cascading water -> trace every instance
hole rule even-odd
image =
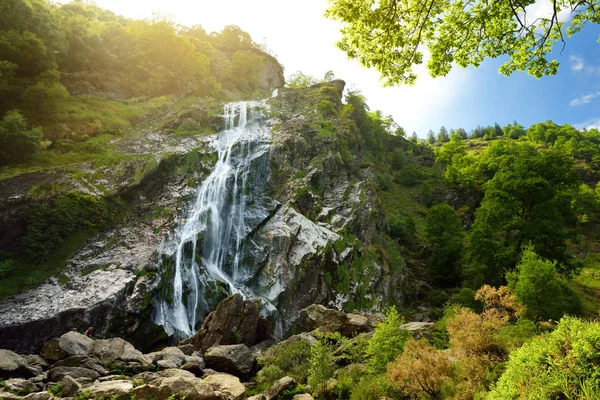
[[[211,309],[207,299],[226,294],[241,293],[246,297],[256,297],[243,283],[252,277],[252,272],[244,270],[240,255],[245,237],[268,215],[264,199],[268,177],[268,155],[271,136],[269,119],[265,102],[240,102],[225,106],[225,130],[219,133],[213,143],[219,158],[212,172],[200,185],[196,198],[185,220],[164,244],[161,253],[162,276],[160,300],[156,303],[155,322],[163,326],[169,336],[187,337],[194,333],[197,324],[205,313]]]

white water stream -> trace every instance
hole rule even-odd
[[[268,213],[255,199],[262,183],[266,183],[268,172],[268,154],[271,137],[270,123],[265,102],[241,102],[225,105],[225,130],[218,134],[213,144],[218,155],[218,160],[212,172],[200,185],[196,199],[188,213],[184,223],[179,226],[174,234],[164,245],[162,251],[163,295],[156,307],[155,322],[163,326],[167,334],[187,337],[193,334],[199,320],[209,308],[207,297],[214,296],[214,292],[241,293],[246,297],[254,297],[242,283],[250,277],[250,272],[244,270],[240,256],[244,240],[258,222],[266,217]]]

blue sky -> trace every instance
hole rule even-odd
[[[562,64],[557,75],[537,79],[524,73],[515,73],[509,77],[498,74],[497,69],[502,64],[502,60],[488,60],[479,69],[469,68],[469,79],[474,83],[469,90],[462,94],[444,116],[447,128],[461,126],[471,129],[475,126],[497,122],[502,125],[516,121],[525,126],[550,119],[560,124],[567,123],[580,127],[593,126],[600,126],[600,45],[597,41],[600,33],[600,26],[589,25],[584,31],[568,39],[566,47],[560,55],[561,44],[555,49],[556,57]]]
[[[569,40],[563,53],[557,56],[561,64],[558,75],[537,80],[523,73],[516,73],[507,78],[497,73],[501,60],[487,60],[478,69],[472,68],[462,69],[457,67],[445,78],[431,79],[421,67],[417,84],[409,87],[382,88],[377,71],[364,69],[355,60],[350,60],[334,45],[339,36],[340,24],[322,17],[328,5],[327,0],[218,0],[96,0],[96,4],[131,18],[150,18],[155,11],[170,16],[179,23],[187,25],[201,24],[208,32],[221,30],[225,25],[234,24],[249,32],[256,42],[264,43],[271,49],[285,68],[287,76],[299,70],[320,78],[329,70],[333,70],[337,77],[345,79],[349,86],[362,90],[372,109],[379,109],[392,116],[408,132],[416,131],[423,138],[429,129],[436,131],[443,125],[449,129],[460,127],[470,130],[479,124],[488,125],[497,122],[502,125],[516,121],[527,126],[534,123],[551,119],[558,123],[568,123],[580,126],[600,125],[600,91],[600,45],[597,41],[600,33],[600,27],[591,25]],[[538,14],[550,8],[550,0],[540,0],[532,6]],[[64,3],[70,0],[57,0]]]

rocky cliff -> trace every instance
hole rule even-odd
[[[210,135],[177,136],[174,132],[183,124],[216,128],[223,125],[215,105],[201,103],[179,110],[168,110],[155,121],[150,132],[117,144],[117,151],[127,155],[127,160],[111,169],[82,165],[75,168],[36,172],[0,181],[0,204],[6,212],[1,216],[2,250],[16,247],[27,228],[32,210],[39,204],[73,192],[109,201],[116,199],[126,205],[122,218],[103,227],[88,238],[68,260],[64,268],[56,277],[0,303],[0,347],[27,353],[37,352],[43,343],[74,328],[82,330],[94,325],[99,336],[121,336],[140,348],[147,349],[166,338],[163,329],[152,322],[154,300],[160,287],[161,271],[157,251],[165,236],[177,226],[199,185],[210,171],[215,161]],[[351,312],[356,309],[375,309],[389,303],[403,303],[402,293],[393,289],[402,277],[401,270],[391,273],[380,237],[385,221],[374,184],[374,174],[368,165],[362,166],[356,124],[342,112],[343,81],[335,81],[304,89],[281,89],[278,96],[269,101],[272,117],[272,141],[270,149],[270,179],[267,193],[272,203],[269,213],[244,240],[242,260],[252,273],[245,284],[276,306],[287,330],[299,316],[302,309],[315,302]],[[32,195],[39,187],[54,188],[37,197]],[[213,299],[214,307],[221,297]]]

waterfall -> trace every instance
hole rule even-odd
[[[162,325],[169,336],[187,337],[194,333],[198,322],[210,309],[209,299],[227,294],[240,293],[246,297],[255,297],[244,284],[253,273],[245,270],[240,255],[245,238],[268,214],[263,201],[268,180],[268,155],[271,136],[269,119],[265,102],[241,102],[226,105],[224,111],[225,129],[217,135],[212,144],[218,156],[214,169],[198,188],[195,201],[191,206],[184,221],[178,226],[172,237],[166,240],[161,249],[161,292],[156,305],[154,318],[156,323]]]

